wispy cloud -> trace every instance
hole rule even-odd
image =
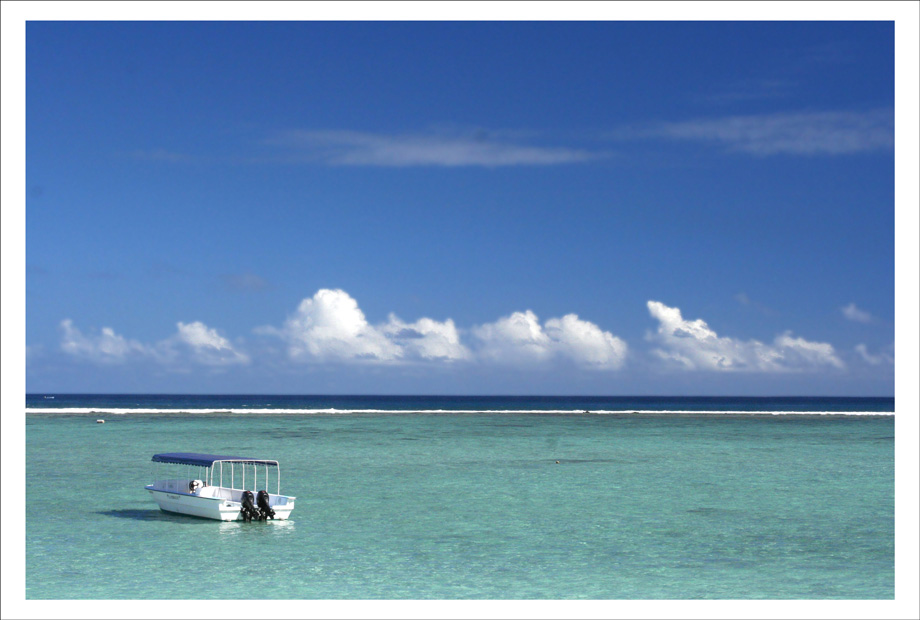
[[[224,274],[221,278],[227,287],[233,290],[241,292],[257,292],[266,290],[271,288],[270,282],[255,274],[248,272],[235,274]]]
[[[162,148],[154,149],[140,149],[130,152],[129,156],[135,159],[149,161],[155,161],[171,163],[188,163],[194,161],[194,157],[188,154],[169,150]]]
[[[642,129],[636,128],[621,132],[618,136],[628,138],[650,138],[707,143],[718,145],[728,150],[762,156],[782,154],[803,155],[840,155],[892,149],[894,143],[893,112],[887,108],[863,112],[843,111],[800,112],[726,117],[662,123]]]
[[[418,166],[432,166],[451,167],[471,166],[492,167],[532,165],[552,165],[582,162],[602,157],[602,153],[561,146],[542,146],[496,137],[482,131],[465,134],[438,133],[390,134],[349,131],[319,131],[291,130],[269,139],[268,144],[290,148],[302,159],[330,165],[403,167]]]
[[[870,354],[865,344],[858,344],[855,348],[856,351],[865,362],[871,365],[876,366],[884,364],[894,364],[894,349],[893,345],[889,347],[887,351],[883,350],[876,354]]]
[[[701,319],[691,321],[683,318],[679,308],[667,306],[657,301],[648,301],[647,305],[651,316],[660,321],[657,332],[649,335],[649,340],[657,342],[661,347],[652,351],[654,355],[677,367],[689,370],[767,372],[798,371],[831,366],[842,370],[844,365],[830,344],[809,341],[794,337],[788,332],[778,335],[771,346],[755,340],[743,341],[727,337],[721,337]]]
[[[701,103],[719,105],[729,105],[744,102],[777,99],[788,97],[794,87],[794,83],[787,80],[771,79],[744,79],[710,91],[696,95],[694,99]]]
[[[840,309],[845,318],[851,321],[863,323],[870,323],[874,320],[871,314],[858,308],[855,303],[851,303]]]
[[[743,306],[755,309],[764,314],[769,315],[775,314],[774,311],[759,301],[751,299],[745,292],[740,292],[734,296],[734,299]]]

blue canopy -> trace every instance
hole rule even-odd
[[[156,454],[152,457],[152,461],[159,462],[197,466],[210,467],[217,461],[230,461],[243,462],[251,464],[261,464],[273,466],[277,466],[277,461],[257,459],[246,457],[219,455],[192,453],[163,453],[161,454]]]

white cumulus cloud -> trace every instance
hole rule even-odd
[[[343,290],[320,289],[313,297],[303,300],[294,314],[288,318],[279,333],[287,342],[292,359],[305,360],[363,360],[383,362],[399,360],[403,354],[401,347],[389,340],[383,332],[370,325],[355,300]]]
[[[427,317],[409,323],[391,313],[385,323],[373,325],[368,322],[355,299],[343,290],[320,289],[313,297],[305,298],[280,329],[269,327],[257,328],[256,333],[280,337],[286,343],[290,359],[306,362],[334,361],[385,364],[428,363],[485,363],[528,364],[562,358],[571,360],[586,368],[615,369],[623,364],[627,351],[625,342],[573,314],[541,324],[533,312],[516,312],[495,322],[474,327],[471,331],[479,346],[471,348],[462,342],[461,332],[450,318],[442,322]]]
[[[658,331],[648,337],[661,347],[652,351],[654,355],[688,369],[719,371],[763,371],[770,372],[802,370],[827,366],[843,368],[843,364],[830,344],[809,341],[794,337],[788,332],[779,335],[770,346],[756,340],[744,341],[719,336],[701,319],[690,321],[683,319],[679,308],[667,306],[657,301],[649,301],[647,305],[651,316],[659,321]]]
[[[440,322],[427,318],[422,318],[414,323],[405,323],[391,313],[388,323],[382,327],[382,332],[393,342],[398,344],[406,357],[413,357],[428,360],[441,360],[450,361],[471,359],[471,353],[460,341],[459,333],[451,318],[444,322]]]
[[[376,326],[370,324],[354,298],[341,289],[321,289],[313,297],[304,299],[294,314],[288,318],[281,329],[259,328],[256,332],[280,337],[287,343],[289,356],[296,361],[329,361],[379,363],[387,364],[418,361],[453,361],[470,359],[471,353],[460,341],[459,332],[452,320],[440,322],[427,317],[408,324],[391,313],[386,323]]]
[[[508,364],[545,362],[558,357],[569,359],[582,366],[600,369],[619,369],[624,362],[628,348],[625,342],[608,332],[603,331],[595,324],[582,320],[576,314],[568,314],[561,318],[550,319],[542,327],[537,317],[531,310],[523,312],[516,312],[495,322],[475,327],[472,331],[481,344],[478,353],[485,360]]]
[[[479,349],[480,355],[489,360],[511,363],[545,361],[551,357],[549,337],[545,334],[536,315],[532,311],[516,312],[493,323],[483,325],[473,328],[473,333],[484,345]]]
[[[561,354],[582,364],[598,368],[618,368],[622,366],[627,353],[627,344],[609,332],[602,331],[598,326],[590,322],[582,320],[575,314],[569,314],[559,319],[551,319],[546,322],[545,329],[547,334]]]

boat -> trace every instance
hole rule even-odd
[[[224,521],[287,520],[294,508],[296,498],[280,494],[280,466],[277,460],[194,453],[163,453],[153,455],[152,459],[157,465],[153,483],[144,486],[162,511]],[[165,478],[160,475],[164,467],[168,470]],[[275,493],[268,492],[273,486]]]

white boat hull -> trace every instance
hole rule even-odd
[[[240,496],[241,490],[218,487],[206,487],[194,493],[190,493],[172,490],[167,487],[176,487],[180,485],[162,485],[159,483],[145,487],[162,511],[224,521],[242,520]],[[293,510],[296,498],[271,494],[269,502],[276,520],[287,520]]]

